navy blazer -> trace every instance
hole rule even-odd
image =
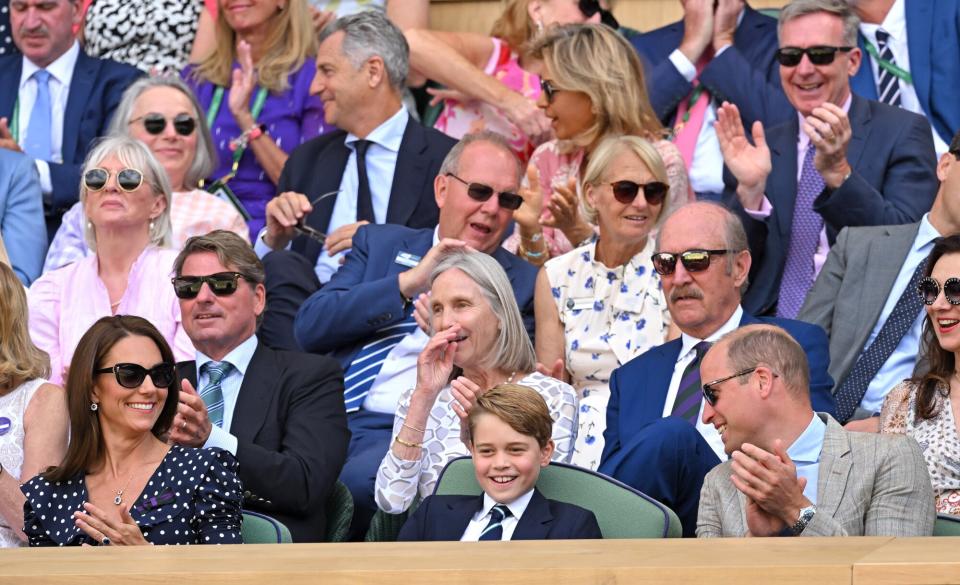
[[[534,492],[528,506],[519,520],[510,540],[587,539],[602,539],[603,537],[596,519],[593,513],[581,507],[545,498],[535,487]],[[483,508],[484,499],[482,494],[477,496],[459,495],[434,495],[427,497],[405,523],[398,536],[398,541],[459,541],[475,513]]]
[[[413,307],[404,308],[399,289],[398,274],[410,268],[399,261],[401,252],[408,254],[408,258],[423,258],[433,245],[434,229],[416,229],[390,224],[361,226],[353,237],[353,246],[344,263],[327,283],[304,302],[295,318],[294,333],[298,343],[305,351],[330,354],[340,360],[344,368],[348,367],[357,351],[380,329],[406,319]],[[532,337],[534,328],[533,311],[533,297],[537,268],[498,246],[492,255],[505,270],[515,294],[527,331]]]
[[[243,484],[243,507],[269,515],[287,526],[295,542],[322,542],[326,540],[326,502],[344,463],[350,438],[343,400],[343,375],[337,363],[327,357],[287,351],[276,351],[259,342],[240,387],[229,431],[238,441],[236,457],[240,463],[238,475]],[[196,362],[188,361],[177,363],[179,378],[189,380],[197,388]]]
[[[929,123],[920,115],[853,95],[848,115],[853,132],[846,156],[853,170],[851,176],[836,190],[824,189],[812,206],[823,218],[831,246],[842,228],[850,226],[895,225],[917,222],[931,207],[938,188],[938,182],[935,170],[936,159]],[[788,249],[797,189],[797,141],[799,130],[799,118],[794,114],[792,121],[768,130],[766,137],[771,153],[772,171],[767,180],[765,193],[773,208],[772,214],[764,220],[753,219],[745,212],[736,195],[737,182],[728,169],[724,169],[725,201],[740,217],[746,230],[753,259],[750,274],[750,286],[742,301],[745,311],[757,315],[771,314],[775,309]]]
[[[611,394],[607,408],[607,425],[604,434],[605,443],[601,459],[601,467],[625,445],[637,431],[650,423],[662,418],[667,394],[682,345],[681,338],[653,348],[623,365],[612,373],[610,383]],[[762,323],[776,325],[783,328],[802,346],[809,362],[810,378],[810,393],[813,410],[836,416],[836,404],[831,393],[833,381],[828,372],[829,360],[829,342],[823,328],[796,320],[777,318],[756,318],[745,311],[740,322],[740,326]]]
[[[432,228],[437,225],[439,213],[434,194],[433,182],[446,155],[457,141],[438,131],[422,126],[417,120],[410,118],[405,128],[396,163],[385,223],[403,225],[413,228]],[[278,184],[277,193],[292,191],[304,194],[312,201],[321,195],[339,189],[343,174],[351,152],[344,142],[348,134],[341,129],[303,143],[294,149],[284,167]],[[323,233],[327,232],[337,196],[332,196],[321,201],[307,219],[310,226]],[[314,265],[321,251],[321,244],[302,235],[293,242],[292,249],[304,255]]]
[[[955,132],[960,128],[960,102],[957,98],[960,94],[960,0],[905,0],[905,8],[909,61],[909,68],[921,108],[940,137],[949,145]],[[863,35],[859,33],[858,42],[863,54],[863,61],[857,74],[851,78],[851,87],[854,92],[866,98],[876,100],[878,96],[870,56],[867,52]]]
[[[742,118],[749,124],[759,119],[767,125],[786,121],[792,110],[781,89],[778,64],[775,58],[775,52],[778,46],[776,20],[746,6],[742,20],[736,30],[733,44],[709,62],[700,75],[700,80],[717,102],[727,101],[739,105]],[[669,55],[680,46],[684,32],[683,20],[634,37],[631,41],[643,60],[647,74],[647,87],[653,109],[665,125],[673,126],[678,105],[691,94],[692,84],[683,77],[669,59]],[[768,96],[763,100],[756,100],[757,95]]]
[[[50,202],[57,218],[78,200],[80,177],[82,164],[94,140],[105,135],[114,111],[119,104],[123,93],[130,84],[144,73],[140,70],[128,65],[109,60],[93,58],[85,54],[81,48],[74,70],[64,117],[62,148],[63,164],[49,164],[53,190]],[[0,57],[0,117],[12,117],[18,94],[22,65],[22,56]]]

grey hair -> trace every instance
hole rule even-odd
[[[442,176],[450,174],[458,174],[460,170],[460,160],[463,153],[470,144],[481,142],[486,142],[508,153],[516,166],[516,179],[518,186],[522,179],[524,169],[521,162],[505,137],[498,133],[486,130],[465,135],[454,145],[443,160],[438,174]]]
[[[128,136],[108,136],[96,143],[85,159],[80,182],[80,201],[84,205],[87,193],[82,176],[91,169],[96,168],[108,157],[114,156],[124,165],[142,172],[144,185],[150,188],[155,197],[164,197],[166,204],[161,214],[150,222],[149,235],[150,244],[161,247],[170,247],[172,229],[170,214],[172,195],[169,180],[164,169],[144,144]],[[87,219],[84,211],[84,238],[90,250],[96,250],[96,241],[95,226]]]
[[[726,348],[727,363],[733,371],[731,373],[743,371],[762,365],[767,366],[777,374],[795,397],[803,399],[809,403],[809,383],[810,379],[808,359],[801,345],[786,331],[778,326],[762,324],[741,327],[723,336],[712,349],[722,345]],[[746,384],[748,379],[745,376],[738,378],[741,385]]]
[[[108,135],[130,136],[130,124],[137,99],[148,90],[159,87],[166,87],[179,91],[187,97],[191,104],[191,114],[196,121],[196,129],[198,136],[196,152],[192,163],[185,176],[186,186],[191,189],[196,188],[199,183],[210,175],[216,166],[217,157],[211,134],[204,111],[191,90],[179,77],[165,75],[154,77],[141,77],[127,88],[114,114],[108,129]]]
[[[856,47],[858,43],[858,36],[860,20],[858,16],[853,10],[848,0],[793,0],[782,8],[779,15],[778,30],[778,40],[781,34],[783,26],[786,22],[802,16],[823,12],[837,16],[843,21],[843,41],[847,46]]]
[[[484,297],[488,302],[501,327],[500,333],[493,348],[485,360],[490,367],[517,372],[532,372],[536,367],[536,358],[533,346],[524,325],[513,289],[504,270],[492,256],[481,252],[469,250],[454,250],[447,253],[441,258],[431,274],[431,286],[439,275],[450,269],[458,269],[479,286]]]
[[[653,175],[656,180],[669,185],[667,173],[661,156],[654,146],[646,139],[636,136],[610,136],[602,140],[591,155],[581,181],[581,191],[585,191],[586,185],[600,186],[604,180],[616,157],[625,152],[631,152],[639,158]],[[681,203],[682,199],[669,189],[654,226],[659,227],[664,219]],[[581,197],[581,206],[584,218],[593,225],[597,223],[597,211],[586,198]],[[638,193],[637,197],[642,197],[643,193]]]
[[[402,32],[380,11],[365,10],[355,14],[338,18],[323,29],[319,35],[318,42],[322,43],[329,37],[339,31],[345,32],[341,48],[342,52],[348,59],[355,69],[359,69],[364,63],[374,56],[378,56],[383,60],[391,85],[398,91],[404,90],[409,70],[409,46]]]

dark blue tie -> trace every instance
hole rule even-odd
[[[503,504],[497,504],[490,511],[490,520],[478,539],[480,541],[498,541],[503,539],[503,530],[502,523],[505,518],[512,515],[508,507]]]

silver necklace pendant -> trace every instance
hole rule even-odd
[[[123,490],[119,490],[114,500],[114,504],[118,506],[122,504],[122,496]]]

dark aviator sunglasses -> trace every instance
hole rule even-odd
[[[732,250],[720,249],[714,250],[692,249],[678,254],[665,252],[654,254],[652,258],[655,270],[661,275],[666,276],[674,273],[676,269],[677,261],[680,261],[688,272],[700,272],[708,269],[713,256],[726,254],[734,252]]]

